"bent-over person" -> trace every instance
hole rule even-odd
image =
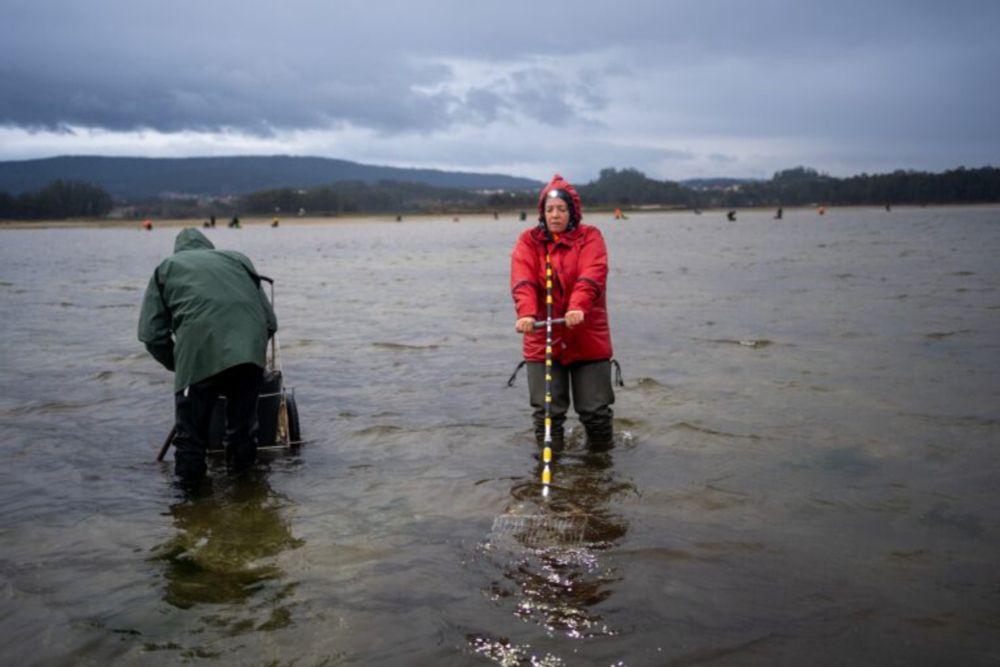
[[[256,460],[256,408],[266,362],[266,345],[277,329],[277,320],[254,265],[244,254],[229,250],[216,250],[210,240],[195,228],[186,228],[177,235],[173,255],[163,260],[154,272],[145,291],[138,327],[138,338],[157,361],[175,374],[175,473],[178,483],[187,489],[197,486],[206,475],[206,456],[212,412],[219,395],[226,396],[226,464],[229,471],[238,472],[252,467]]]

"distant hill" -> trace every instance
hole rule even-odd
[[[238,195],[275,188],[308,188],[341,181],[357,181],[375,183],[381,180],[421,183],[438,187],[478,190],[538,190],[543,184],[530,179],[496,174],[401,168],[367,165],[344,160],[314,157],[270,156],[177,158],[148,158],[81,156],[64,156],[44,159],[20,161],[0,161],[0,191],[15,195],[39,190],[55,180],[87,182],[102,187],[118,201],[142,199],[170,193],[212,196]]]

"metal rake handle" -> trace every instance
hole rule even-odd
[[[543,320],[541,321],[536,321],[533,326],[534,329],[540,329],[546,327],[548,320]],[[565,318],[556,318],[551,320],[551,324],[556,325],[565,324]]]

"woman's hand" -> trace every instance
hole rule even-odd
[[[568,327],[573,327],[583,323],[585,317],[583,311],[579,310],[570,310],[565,313],[565,322]]]
[[[529,333],[533,331],[535,323],[535,319],[529,316],[520,318],[516,321],[515,328],[516,331],[523,334]]]

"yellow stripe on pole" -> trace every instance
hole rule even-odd
[[[547,465],[552,459],[552,451],[550,447],[546,446],[543,451],[543,460]]]
[[[542,477],[542,481],[544,485],[549,485],[551,482],[551,472],[547,463],[543,470]]]

